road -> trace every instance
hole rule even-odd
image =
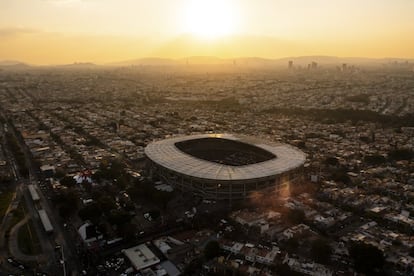
[[[6,239],[7,241],[6,233],[9,228],[10,228],[11,224],[12,216],[10,212],[19,202],[20,200],[20,194],[19,196],[18,191],[17,189],[14,198],[10,204],[8,209],[5,213],[5,215],[0,226],[0,264],[1,264],[0,268],[0,272],[3,273],[8,273],[13,274],[21,272],[21,270],[20,270],[15,267],[14,267],[7,263],[8,253]]]
[[[11,201],[6,211],[5,212],[2,220],[0,226],[0,272],[5,274],[21,274],[22,270],[21,269],[11,265],[7,260],[10,256],[8,251],[9,239],[12,234],[10,230],[12,226],[13,218],[13,211],[17,209],[22,197],[22,190],[23,184],[21,180],[19,172],[13,155],[7,146],[5,136],[5,130],[2,124],[0,126],[0,134],[2,137],[2,143],[1,148],[7,161],[14,176],[15,180],[11,188],[14,188],[14,193]]]
[[[58,213],[50,204],[49,200],[44,195],[38,184],[39,182],[38,169],[33,161],[29,148],[27,147],[22,138],[11,125],[7,125],[8,131],[14,135],[17,139],[25,156],[27,167],[29,170],[29,179],[21,178],[18,170],[13,162],[14,169],[16,174],[16,179],[21,179],[20,183],[22,191],[22,195],[26,203],[29,215],[32,218],[34,227],[42,247],[43,253],[48,261],[44,268],[58,275],[63,275],[63,268],[59,261],[61,254],[56,254],[55,249],[54,251],[56,241],[64,248],[65,263],[67,275],[79,275],[80,267],[78,258],[76,254],[75,244],[68,234],[64,230]],[[44,230],[39,217],[36,206],[35,206],[27,189],[27,184],[33,184],[37,189],[40,199],[38,204],[45,210],[48,215],[54,229],[53,235],[47,235]]]
[[[57,241],[64,249],[64,254],[66,262],[66,269],[67,275],[78,275],[80,270],[79,269],[79,262],[76,253],[75,243],[73,241],[63,228],[59,215],[56,209],[52,207],[49,201],[45,196],[43,192],[39,187],[39,179],[36,174],[38,170],[35,165],[31,158],[31,154],[29,150],[25,144],[23,144],[23,150],[26,157],[30,175],[30,183],[36,186],[40,199],[40,204],[47,213],[52,224],[54,229],[54,235],[50,236],[51,242],[54,245]],[[21,143],[24,141],[18,141]],[[54,249],[54,246],[51,247]]]

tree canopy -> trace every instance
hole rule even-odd
[[[354,266],[356,271],[362,273],[369,275],[381,275],[385,261],[385,259],[382,251],[375,247],[369,244],[361,243],[352,243],[349,248],[349,252],[354,261]]]
[[[101,216],[103,212],[100,206],[97,203],[93,203],[89,205],[84,207],[85,208],[80,209],[78,213],[79,217],[83,220],[90,220],[94,221],[96,220]]]
[[[213,259],[214,258],[220,256],[220,250],[219,243],[216,241],[209,241],[205,247],[204,250],[204,255],[207,260]]]
[[[65,186],[68,187],[72,187],[76,185],[76,183],[75,179],[71,176],[65,176],[61,179],[60,180],[60,184]]]
[[[316,239],[316,240],[312,242],[311,249],[311,253],[312,257],[316,262],[320,263],[325,264],[329,263],[332,251],[332,249],[327,240],[323,239]]]
[[[304,222],[305,218],[305,214],[303,210],[297,209],[293,209],[289,211],[287,215],[289,220],[290,221],[295,224],[299,224]]]
[[[388,154],[389,158],[392,160],[398,161],[401,160],[410,160],[414,158],[414,151],[411,149],[405,148],[401,148],[399,149],[391,150]]]

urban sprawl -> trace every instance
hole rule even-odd
[[[0,68],[0,118],[1,122],[0,185],[0,271],[13,275],[354,275],[414,275],[414,64],[402,62],[385,63],[370,66],[340,64],[332,66],[314,63],[307,66],[297,66],[292,62],[281,68],[240,64],[220,65],[169,65],[109,67],[84,64],[50,67]],[[303,181],[276,194],[251,193],[246,200],[231,201],[206,199],[178,189],[166,181],[148,173],[144,149],[150,142],[177,136],[206,133],[233,133],[296,146],[306,154]]]

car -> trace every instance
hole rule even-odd
[[[148,221],[152,221],[152,218],[150,214],[149,213],[145,213],[144,216],[144,218],[148,220]]]
[[[22,264],[21,264],[13,259],[12,258],[8,258],[7,260],[10,264],[23,270],[26,269],[26,266]]]

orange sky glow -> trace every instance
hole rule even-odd
[[[382,58],[389,57],[414,58],[414,21],[411,16],[414,12],[414,1],[406,0],[339,0],[335,1],[321,0],[308,1],[304,0],[156,0],[149,1],[133,0],[1,0],[0,5],[0,60],[18,60],[35,64],[53,64],[79,62],[105,63],[144,57],[158,57],[179,58],[189,56],[214,56],[226,58],[249,56],[269,58],[277,58],[289,56],[322,55]]]

